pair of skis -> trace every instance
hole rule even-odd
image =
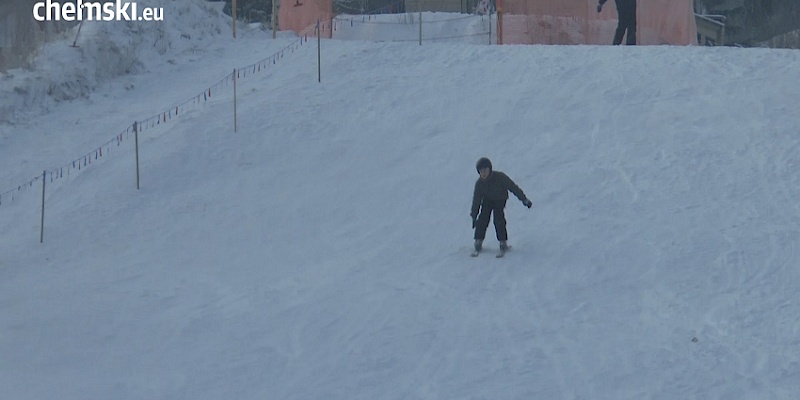
[[[502,258],[504,257],[506,252],[511,249],[511,246],[508,246],[505,250],[501,249],[499,253],[494,257],[498,258]],[[482,251],[483,250],[475,250],[471,253],[471,257],[478,257]]]

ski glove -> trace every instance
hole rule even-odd
[[[532,203],[529,199],[525,198],[527,199],[522,200],[523,205],[530,209],[532,207]]]
[[[475,229],[476,223],[476,218],[474,217],[472,217],[472,229]]]
[[[597,12],[600,13],[601,13],[602,9],[602,5],[600,4],[598,4],[597,8]]]

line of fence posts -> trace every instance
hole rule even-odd
[[[418,42],[421,47],[423,40],[423,29],[422,6],[422,0],[417,0],[418,8],[418,15],[419,35]],[[497,44],[502,44],[501,33],[501,25],[502,23],[501,10],[499,7],[497,10],[497,33],[498,37]],[[488,28],[489,43],[491,46],[492,42],[492,31],[491,24],[492,12],[489,10],[488,15],[489,30]]]
[[[139,145],[138,134],[140,125],[137,121],[133,121],[133,128],[135,147],[135,161],[136,183],[136,189],[140,190]],[[42,189],[41,219],[40,228],[40,243],[43,243],[44,223],[45,208],[46,178],[47,172],[45,169],[42,175],[43,184]],[[237,71],[235,67],[232,72],[233,84],[234,123],[234,132],[238,132],[237,115]],[[319,20],[317,26],[318,48],[318,82],[321,82],[321,54],[320,50],[321,46],[321,33],[320,24]]]

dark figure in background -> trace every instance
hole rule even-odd
[[[620,45],[627,29],[627,34],[626,45],[636,45],[636,0],[615,0],[618,13],[618,26],[613,41],[613,45]],[[599,14],[607,0],[599,0],[597,10]]]

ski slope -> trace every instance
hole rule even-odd
[[[800,114],[794,102],[800,95],[800,52],[781,50],[689,47],[497,46],[457,43],[378,42],[371,40],[322,40],[321,83],[318,79],[316,42],[310,40],[263,71],[237,81],[237,132],[233,131],[232,88],[139,134],[140,190],[136,189],[134,142],[127,136],[87,167],[51,182],[47,179],[44,243],[40,245],[41,180],[0,201],[0,396],[8,400],[435,399],[796,399],[800,391],[800,256]],[[165,53],[143,46],[138,71],[99,78],[76,100],[30,99],[13,87],[30,87],[63,67],[56,56],[41,58],[34,71],[14,71],[0,80],[0,91],[14,108],[13,120],[0,125],[0,193],[88,154],[129,126],[194,97],[229,74],[296,43],[296,37],[248,28],[233,41],[223,18],[186,0],[173,2],[190,13],[178,20],[165,11],[165,23],[174,42]],[[492,256],[497,246],[490,225],[485,254],[472,259],[469,211],[477,159],[485,156],[517,182],[534,203],[530,211],[512,196],[506,208],[511,251],[500,261]],[[200,39],[181,39],[205,13],[220,31]],[[76,77],[97,69],[87,42]],[[53,55],[72,43],[67,39],[43,51]]]

